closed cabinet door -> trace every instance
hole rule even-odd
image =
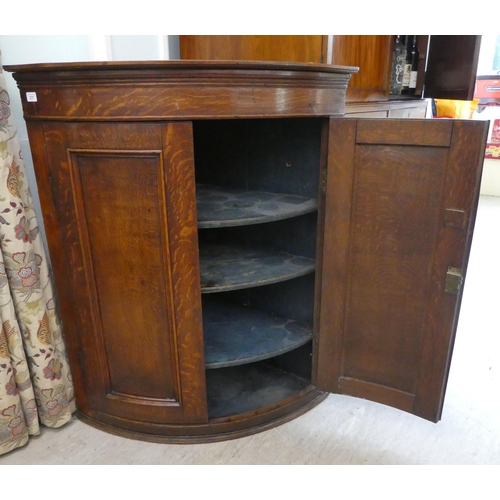
[[[201,321],[192,130],[191,123],[86,123],[50,124],[42,125],[47,159],[36,158],[38,183],[50,183],[39,190],[45,193],[42,201],[64,325],[72,359],[79,411],[89,417],[111,425],[123,426],[125,422],[146,422],[162,424],[207,422],[207,418]],[[30,134],[42,133],[41,127],[34,124]]]
[[[328,173],[326,191],[319,336],[316,383],[319,389],[366,398],[405,410],[432,421],[440,420],[461,297],[461,284],[465,276],[477,204],[487,128],[486,122],[442,120],[364,120],[347,119],[330,121]]]

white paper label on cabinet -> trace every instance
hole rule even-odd
[[[36,92],[26,92],[26,97],[28,102],[37,102],[37,96]]]

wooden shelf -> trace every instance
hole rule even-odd
[[[275,221],[289,218],[316,211],[318,207],[317,199],[287,194],[240,190],[200,184],[197,187],[198,228],[212,228],[238,226]]]
[[[285,399],[297,394],[311,385],[310,381],[273,367],[262,362],[244,365],[216,370],[207,370],[206,374],[208,403],[208,414],[210,419],[226,417],[253,411],[270,405],[277,404]]]
[[[200,247],[201,293],[212,293],[260,286],[287,280],[307,274],[315,270],[315,260],[294,255],[280,251],[214,244],[207,244]]]
[[[205,368],[219,368],[244,364],[274,357],[297,348],[311,340],[312,336],[312,328],[305,324],[234,303],[220,300],[215,297],[211,296],[205,298],[203,304],[203,319],[205,354]]]

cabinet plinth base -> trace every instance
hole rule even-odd
[[[252,435],[281,425],[298,417],[313,408],[326,399],[328,393],[320,392],[313,388],[292,401],[287,405],[261,413],[245,414],[230,420],[226,419],[214,419],[205,424],[183,425],[165,425],[151,424],[143,432],[133,429],[135,422],[131,423],[123,420],[119,428],[118,423],[112,425],[78,411],[75,414],[79,420],[95,428],[111,434],[126,438],[148,442],[171,444],[198,444],[223,441]],[[143,427],[148,424],[140,423]]]

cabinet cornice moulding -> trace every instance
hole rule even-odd
[[[275,116],[308,116],[312,111],[317,115],[342,116],[342,107],[351,72],[357,68],[294,63],[222,62],[152,61],[152,62],[66,63],[10,66],[5,69],[14,72],[22,97],[24,113],[28,119],[73,120],[133,120],[191,119],[217,116],[221,118]],[[34,97],[27,99],[28,91]]]

